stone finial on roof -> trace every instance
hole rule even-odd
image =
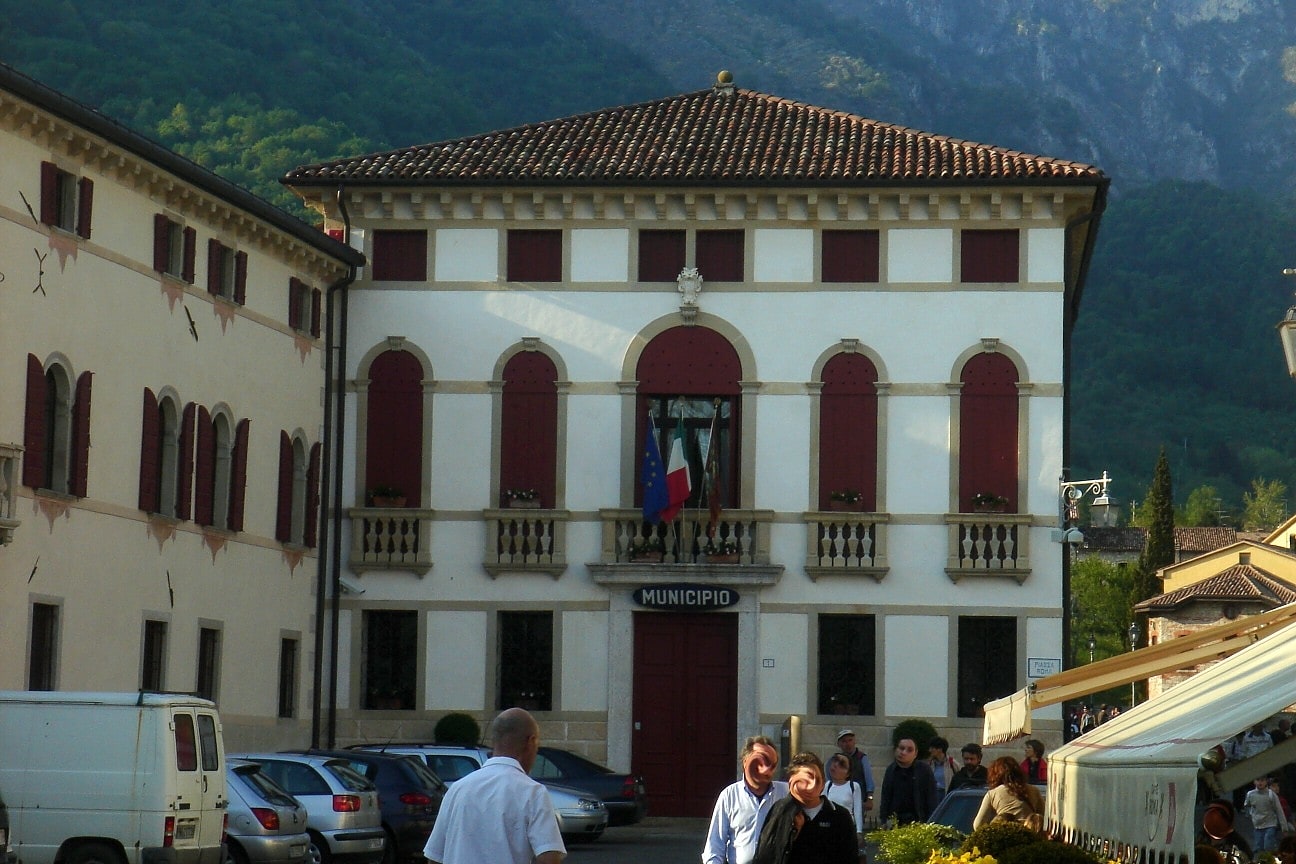
[[[713,87],[714,92],[718,94],[727,96],[733,94],[734,90],[733,76],[731,72],[727,70],[722,70],[718,73],[715,85]]]

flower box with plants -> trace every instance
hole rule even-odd
[[[973,512],[984,513],[1005,513],[1008,503],[1008,498],[989,492],[978,492],[971,497]]]
[[[740,551],[738,545],[734,540],[727,538],[710,538],[702,548],[706,563],[738,563],[740,556]]]
[[[863,509],[863,494],[859,491],[850,488],[830,492],[829,499],[829,510],[836,512],[857,512]]]
[[[405,493],[395,487],[387,485],[378,485],[369,490],[368,497],[370,506],[380,508],[405,507],[407,499]]]
[[[539,492],[533,488],[518,488],[505,490],[503,497],[509,508],[538,509],[541,505]]]
[[[665,546],[662,538],[655,536],[635,536],[631,542],[628,551],[628,556],[631,561],[646,562],[660,562],[664,559]]]

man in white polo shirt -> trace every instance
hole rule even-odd
[[[492,757],[480,768],[454,783],[445,797],[423,854],[434,864],[560,864],[567,855],[548,790],[528,776],[539,747],[539,726],[527,710],[511,707],[496,717],[491,727]]]

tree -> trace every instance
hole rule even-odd
[[[1175,555],[1174,534],[1174,515],[1172,481],[1168,459],[1163,446],[1154,470],[1153,480],[1144,503],[1151,515],[1146,543],[1137,564],[1132,588],[1131,606],[1160,593],[1160,583],[1156,576],[1157,570],[1174,562]]]
[[[1182,509],[1182,517],[1178,523],[1185,526],[1217,526],[1221,524],[1220,512],[1221,506],[1221,498],[1215,486],[1205,485],[1193,489],[1189,494]]]
[[[1243,502],[1242,529],[1249,531],[1270,531],[1286,519],[1286,485],[1280,480],[1269,481],[1261,478],[1252,481],[1252,490],[1243,494]]]
[[[1133,620],[1131,598],[1133,583],[1134,567],[1109,563],[1095,556],[1076,561],[1071,570],[1071,601],[1072,605],[1071,656],[1079,663],[1088,662],[1088,640],[1092,636],[1096,644],[1095,659],[1116,655],[1128,649],[1126,644],[1129,623]]]

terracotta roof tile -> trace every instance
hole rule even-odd
[[[1103,185],[1107,177],[1095,167],[922,132],[744,89],[719,85],[710,89],[452,140],[299,167],[288,173],[283,182],[293,185],[349,184],[380,185],[495,183],[524,184],[791,185],[1000,182]]]
[[[1167,611],[1194,601],[1226,600],[1259,602],[1271,608],[1296,601],[1296,588],[1270,574],[1251,565],[1238,563],[1207,579],[1146,600],[1136,605],[1135,610],[1153,612]]]
[[[1099,551],[1141,551],[1146,543],[1147,529],[1136,527],[1113,528],[1100,526],[1083,528],[1084,539],[1083,548]],[[1233,528],[1218,526],[1175,527],[1174,534],[1176,548],[1183,552],[1198,554],[1215,550],[1236,542],[1239,538],[1238,532]]]

